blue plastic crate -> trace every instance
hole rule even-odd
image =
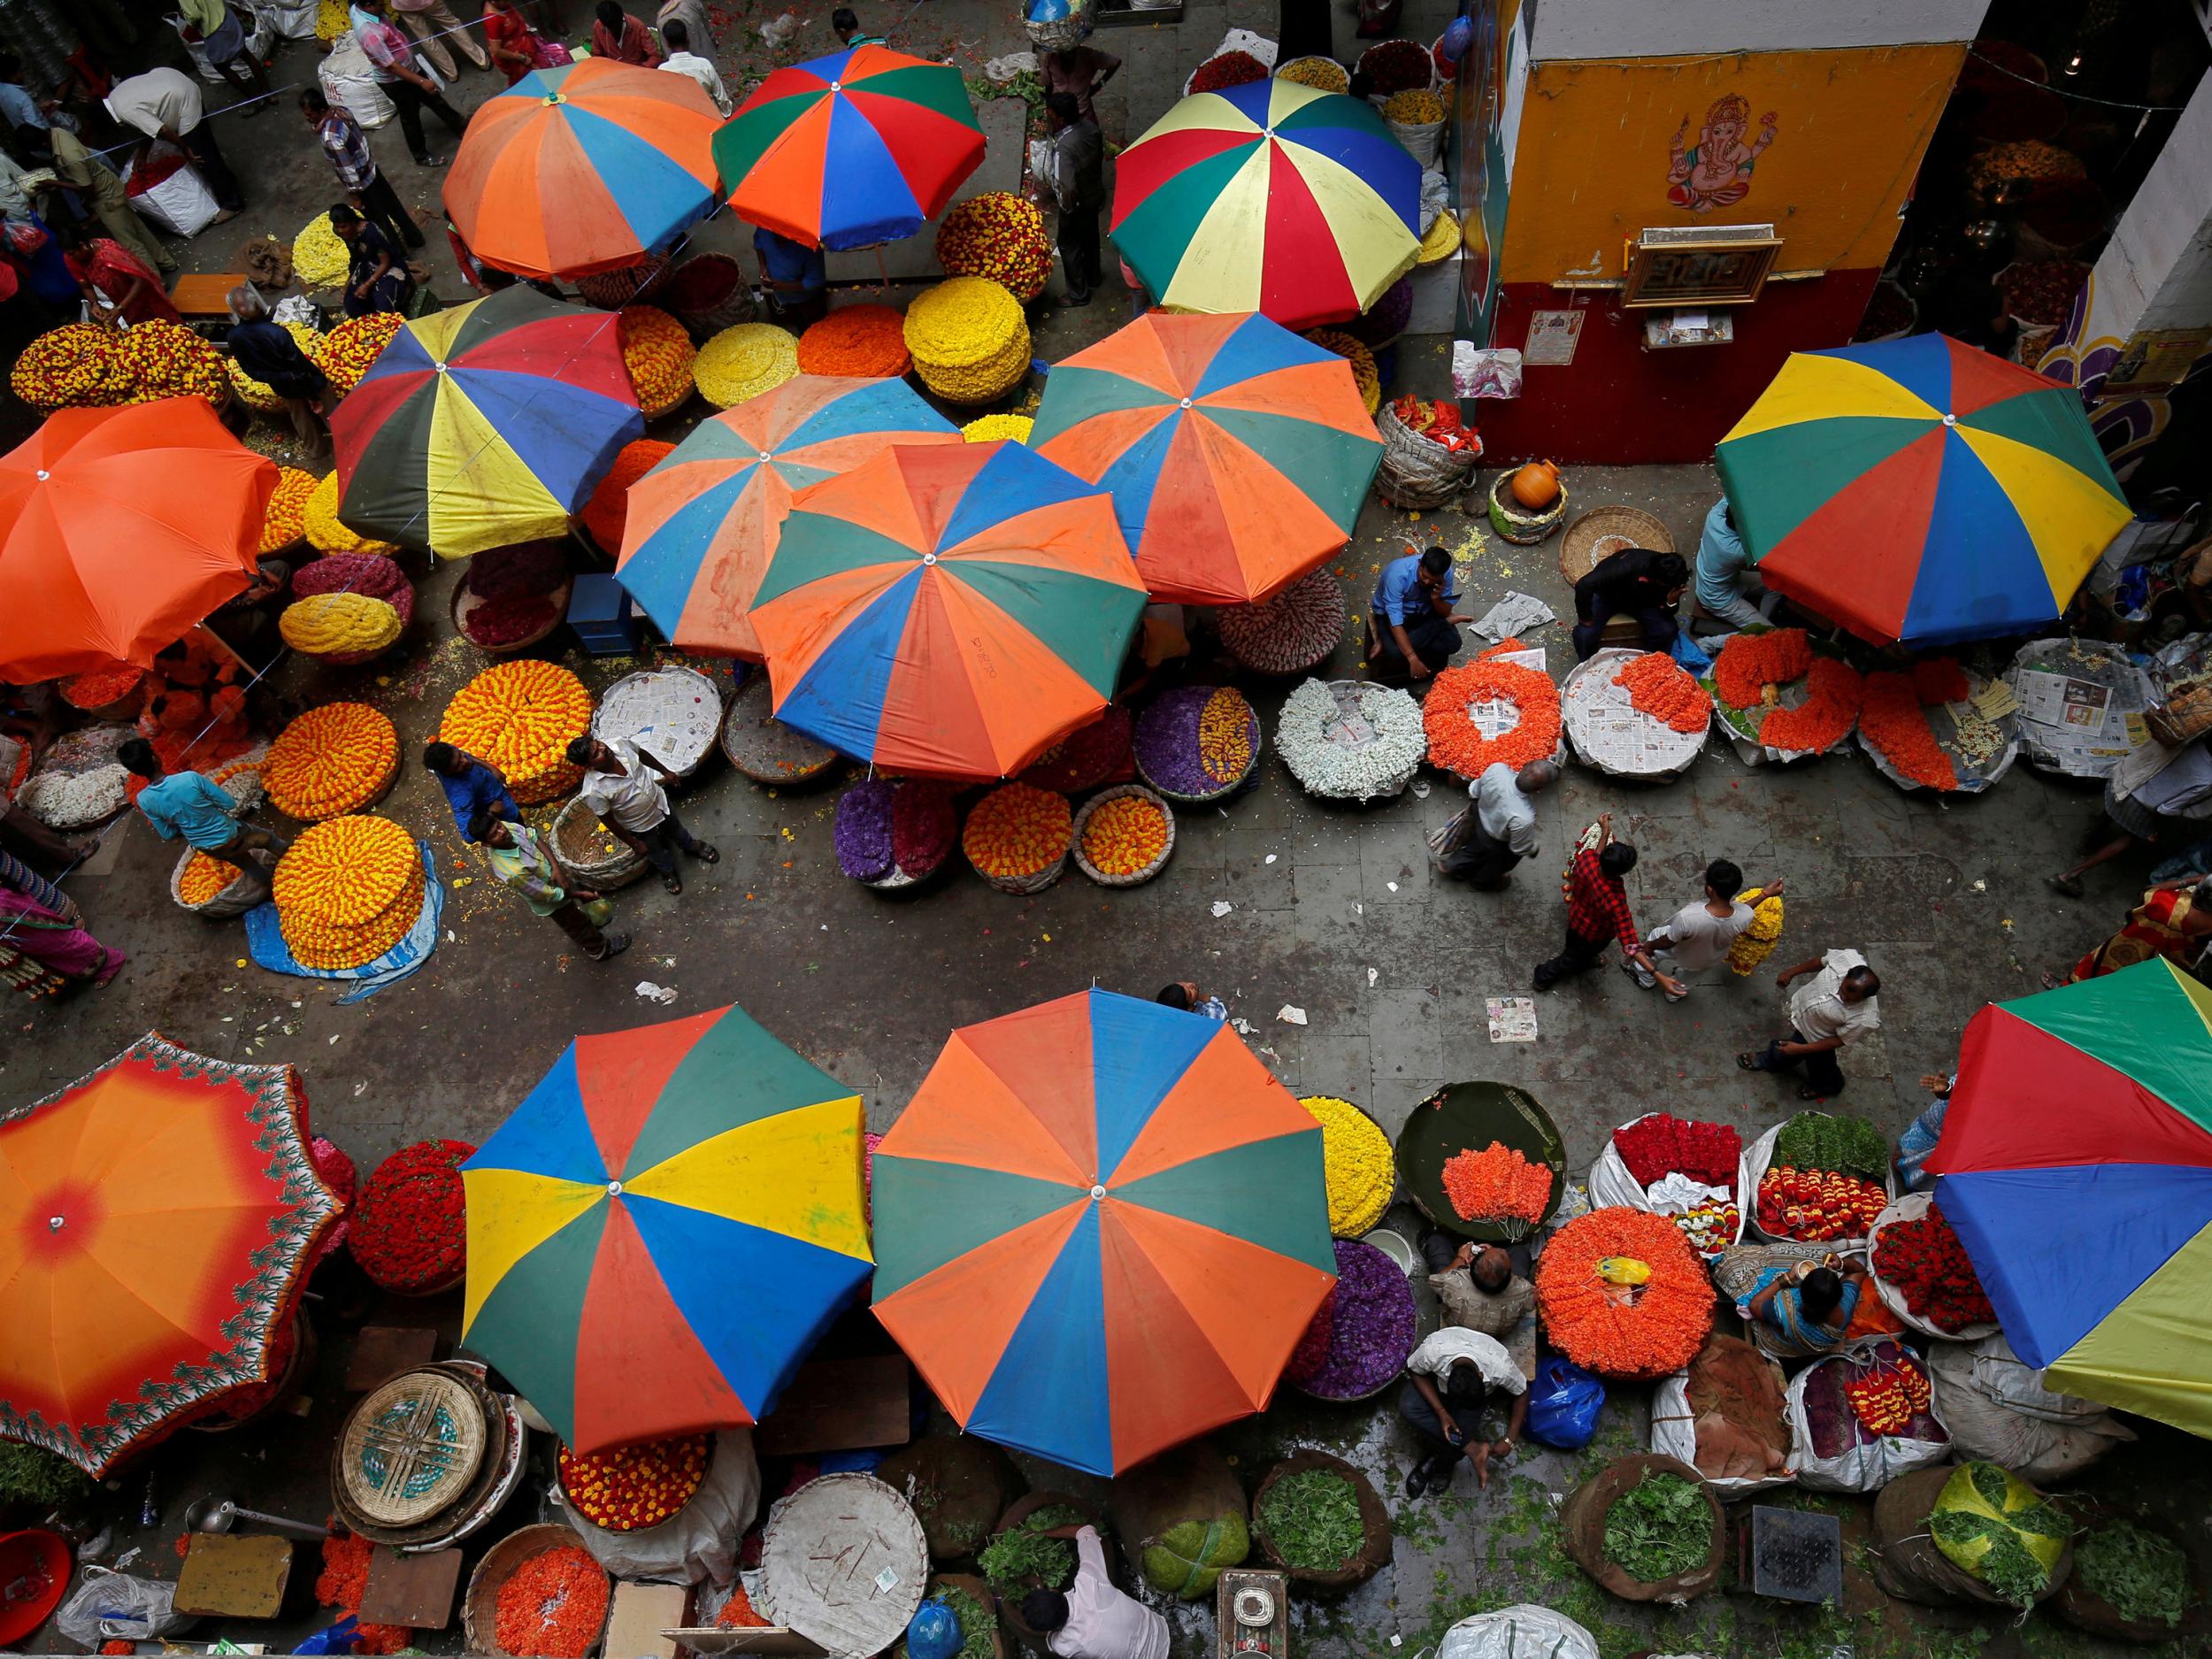
[[[641,641],[641,623],[631,595],[608,573],[586,573],[576,578],[568,609],[566,620],[588,653],[595,656],[627,655],[635,652]]]

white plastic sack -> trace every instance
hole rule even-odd
[[[1518,1603],[1493,1613],[1472,1616],[1449,1627],[1438,1646],[1437,1659],[1601,1659],[1598,1645],[1586,1627],[1546,1607]]]
[[[1425,239],[1439,214],[1449,205],[1448,185],[1441,170],[1432,167],[1424,172],[1421,181],[1419,204],[1419,233]]]
[[[1802,1371],[1791,1382],[1786,1396],[1789,1426],[1800,1484],[1809,1489],[1843,1493],[1872,1493],[1901,1475],[1943,1462],[1953,1451],[1950,1440],[1925,1441],[1897,1436],[1883,1436],[1867,1444],[1851,1446],[1833,1457],[1822,1457],[1816,1448],[1804,1402],[1809,1379],[1825,1368],[1841,1366],[1855,1371],[1873,1370],[1872,1350],[1878,1342],[1895,1338],[1865,1337]],[[1948,1432],[1948,1425],[1939,1400],[1932,1402],[1929,1415]]]
[[[158,183],[127,197],[134,209],[155,227],[188,239],[211,225],[220,211],[219,204],[196,167],[188,162]],[[133,170],[127,164],[122,175],[127,187]]]
[[[1932,1194],[1918,1193],[1898,1197],[1884,1210],[1868,1233],[1867,1248],[1870,1279],[1884,1305],[1909,1328],[1941,1341],[1976,1341],[1996,1333],[2000,1328],[1993,1321],[1973,1323],[1956,1332],[1947,1331],[1912,1311],[1902,1292],[1881,1278],[1874,1264],[1876,1245],[1884,1228],[1898,1221],[1924,1219],[1932,1202]]]
[[[105,1640],[149,1640],[180,1632],[193,1622],[191,1617],[173,1611],[175,1585],[118,1572],[96,1564],[85,1567],[82,1583],[62,1604],[57,1614],[57,1625],[64,1635],[88,1648],[96,1648]]]
[[[311,38],[316,35],[319,0],[272,0],[265,12],[277,37],[288,40],[303,40]]]
[[[550,1503],[577,1532],[592,1556],[615,1578],[728,1584],[736,1572],[735,1554],[739,1541],[751,1525],[758,1509],[760,1479],[750,1428],[734,1427],[718,1431],[712,1460],[698,1490],[680,1512],[657,1526],[628,1532],[608,1532],[582,1518],[566,1501],[557,1482],[549,1494]]]
[[[379,82],[372,65],[351,29],[337,37],[318,71],[319,81],[328,101],[345,109],[364,128],[380,128],[394,119],[396,110]]]
[[[2044,1390],[2038,1371],[2020,1362],[2000,1334],[1971,1343],[1947,1343],[1932,1347],[1926,1360],[1934,1395],[1958,1455],[1996,1462],[2037,1485],[2063,1480],[2092,1464],[2120,1441],[2137,1438],[2124,1423],[2093,1402]]]
[[[1403,124],[1386,119],[1386,124],[1392,134],[1425,171],[1439,165],[1446,122],[1441,120],[1425,123]]]
[[[1763,1231],[1755,1217],[1758,1187],[1771,1164],[1774,1146],[1783,1125],[1777,1125],[1747,1147],[1740,1159],[1738,1179],[1739,1203],[1747,1231],[1761,1240],[1794,1245],[1805,1241],[1787,1239]],[[1818,1249],[1841,1254],[1863,1248],[1867,1240],[1862,1237],[1812,1241]],[[1883,1186],[1893,1201],[1898,1196],[1893,1169],[1886,1174]]]
[[[1655,1454],[1671,1456],[1695,1469],[1696,1437],[1695,1418],[1687,1399],[1686,1371],[1670,1376],[1659,1384],[1651,1406],[1650,1450]],[[1724,1502],[1748,1494],[1789,1484],[1797,1476],[1801,1446],[1793,1424],[1785,1417],[1790,1431],[1790,1446],[1782,1471],[1763,1479],[1700,1477]]]

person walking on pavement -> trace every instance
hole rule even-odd
[[[267,827],[244,821],[239,802],[200,772],[188,770],[167,774],[151,744],[143,738],[131,738],[118,746],[117,757],[127,769],[147,781],[136,802],[139,811],[164,841],[182,838],[196,849],[239,868],[267,896],[276,860],[290,849],[291,842]]]
[[[459,77],[451,48],[456,48],[479,70],[489,69],[489,57],[450,10],[446,0],[390,0],[391,13],[415,38],[440,76],[449,84]]]
[[[1735,939],[1752,925],[1753,907],[1735,896],[1747,887],[1740,866],[1725,859],[1713,861],[1705,871],[1701,898],[1685,905],[1644,937],[1655,961],[1677,969],[1686,988],[1680,994],[1668,993],[1669,1002],[1679,1002],[1686,995],[1691,976],[1704,973],[1725,963]],[[1657,981],[1651,972],[1632,961],[1623,960],[1622,968],[1645,989],[1654,988]],[[1784,884],[1778,879],[1761,886],[1763,895],[1780,895]]]
[[[1093,288],[1102,280],[1100,215],[1106,204],[1103,173],[1103,143],[1098,127],[1072,92],[1048,93],[1046,103],[1053,128],[1054,191],[1059,210],[1058,236],[1068,292],[1063,304],[1074,308],[1089,304]]]
[[[1472,804],[1431,838],[1438,851],[1440,872],[1448,877],[1465,880],[1479,890],[1499,891],[1509,884],[1511,870],[1522,860],[1535,855],[1539,845],[1535,809],[1530,797],[1548,788],[1558,780],[1560,768],[1553,759],[1539,759],[1515,769],[1503,761],[1492,763],[1467,789]]]
[[[1563,953],[1537,965],[1533,977],[1534,989],[1547,992],[1560,979],[1586,972],[1599,964],[1608,945],[1617,938],[1625,957],[1653,972],[1655,982],[1672,995],[1683,992],[1680,982],[1657,968],[1640,940],[1624,892],[1624,879],[1635,866],[1638,856],[1632,845],[1613,839],[1609,813],[1600,818],[1597,845],[1582,847],[1573,856],[1569,868],[1567,889],[1568,918]]]
[[[173,68],[158,67],[113,84],[103,104],[114,121],[143,135],[134,150],[134,164],[142,165],[154,142],[164,141],[183,150],[200,173],[219,204],[218,225],[234,218],[244,204],[237,180],[225,161],[205,115],[200,88],[193,79]]]
[[[154,236],[145,221],[131,208],[120,178],[104,158],[88,148],[75,132],[57,124],[48,127],[16,127],[15,139],[29,162],[52,169],[58,184],[75,193],[112,238],[143,264],[165,274],[177,271],[179,263]]]
[[[595,961],[607,961],[623,953],[632,941],[627,933],[603,933],[601,921],[595,921],[587,908],[606,906],[602,921],[611,915],[611,903],[598,891],[562,886],[561,874],[539,835],[523,824],[480,810],[465,833],[487,848],[487,860],[495,879],[522,895],[536,916],[549,918]]]
[[[448,157],[429,152],[421,118],[426,110],[436,116],[457,141],[465,134],[467,119],[445,101],[439,83],[424,73],[409,36],[387,16],[388,0],[354,0],[352,13],[357,39],[373,67],[380,88],[392,100],[413,159],[423,167],[442,167]]]
[[[238,91],[242,107],[237,108],[242,119],[250,119],[265,111],[271,90],[264,67],[251,50],[248,32],[249,17],[223,0],[178,0],[178,11],[198,35],[207,63]]]
[[[1780,972],[1776,983],[1786,991],[1800,978],[1807,981],[1788,996],[1789,1034],[1771,1040],[1763,1051],[1739,1053],[1736,1063],[1746,1071],[1794,1073],[1802,1065],[1806,1080],[1796,1091],[1801,1101],[1817,1101],[1839,1094],[1847,1086],[1837,1058],[1841,1048],[1862,1040],[1879,1026],[1879,979],[1859,951],[1835,948]]]
[[[677,775],[669,766],[626,741],[607,743],[587,735],[572,740],[565,753],[569,763],[588,768],[578,794],[615,836],[644,858],[659,872],[664,889],[672,895],[682,892],[682,880],[676,872],[675,851],[679,849],[708,865],[718,863],[718,849],[695,838],[672,810],[661,780]]]
[[[348,110],[332,104],[319,87],[311,85],[302,91],[298,104],[307,122],[316,129],[319,141],[353,206],[396,245],[413,249],[424,246],[425,237],[392,187],[376,165],[365,132]]]

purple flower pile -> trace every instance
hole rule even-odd
[[[853,786],[838,800],[833,818],[833,843],[841,872],[850,879],[864,881],[881,880],[895,870],[892,833],[893,784],[882,780],[866,780]]]
[[[1200,720],[1218,687],[1188,686],[1171,688],[1159,695],[1138,718],[1133,734],[1133,749],[1140,773],[1148,783],[1171,795],[1203,798],[1221,795],[1229,785],[1205,767],[1200,746]],[[1256,748],[1258,742],[1257,715],[1250,715],[1248,721],[1248,739]]]
[[[1387,288],[1367,311],[1340,326],[1344,333],[1379,350],[1402,336],[1411,316],[1413,292],[1409,278],[1401,277]]]
[[[1332,1299],[1329,1346],[1326,1356],[1310,1375],[1292,1379],[1313,1395],[1330,1400],[1351,1400],[1376,1391],[1400,1373],[1417,1342],[1417,1317],[1414,1294],[1405,1274],[1391,1258],[1374,1247],[1357,1240],[1339,1240],[1334,1245],[1339,1279]]]

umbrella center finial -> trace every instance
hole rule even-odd
[[[1107,1195],[1107,1188],[1102,1184],[1096,1184],[1090,1188],[1090,1196],[1094,1201],[1103,1200]]]
[[[434,365],[434,370],[437,374],[443,375],[448,373],[448,364],[443,361],[439,361]]]
[[[841,81],[833,81],[830,84],[830,90],[834,93],[841,90]]]
[[[938,555],[933,551],[924,554],[922,562],[926,566],[933,566],[938,561]]]
[[[1187,396],[1179,399],[1179,407],[1187,411],[1193,406],[1193,399]]]
[[[547,105],[557,105],[565,103],[565,95],[556,92],[546,96],[543,101]]]
[[[606,1191],[610,1196],[620,1196],[624,1190],[623,1183],[618,1179],[611,1179],[606,1183]]]
[[[1947,427],[1955,427],[1957,424],[1957,419],[1955,413],[1946,412],[1942,418],[1943,424]]]
[[[59,1215],[50,1216],[48,1225],[50,1232],[55,1233],[60,1232],[65,1225],[65,1217]]]
[[[47,469],[41,468],[36,471],[36,479],[42,481],[48,480],[50,475]]]

